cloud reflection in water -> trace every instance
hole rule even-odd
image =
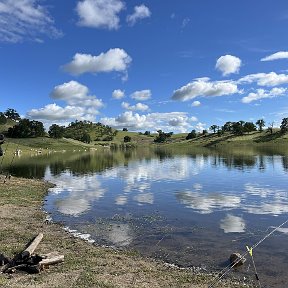
[[[224,233],[241,233],[245,232],[246,225],[244,220],[240,217],[234,216],[230,214],[227,214],[225,218],[221,220],[220,224],[220,228],[224,230]]]

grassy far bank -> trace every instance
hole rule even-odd
[[[14,151],[18,148],[25,152],[27,152],[39,149],[46,150],[53,150],[59,152],[64,150],[69,151],[82,151],[88,149],[100,149],[104,146],[108,146],[112,143],[118,145],[123,144],[123,139],[126,135],[131,137],[131,143],[138,145],[149,145],[153,144],[158,145],[153,142],[156,136],[153,134],[148,136],[133,132],[127,132],[119,131],[113,141],[94,141],[89,144],[67,138],[55,139],[48,137],[26,138],[12,138],[6,139],[6,144],[10,143],[8,148]],[[195,139],[186,140],[187,133],[175,134],[165,143],[159,144],[187,146],[191,147],[195,146],[208,147],[213,147],[221,145],[229,145],[233,146],[244,145],[259,145],[257,146],[266,145],[288,145],[288,133],[282,135],[279,131],[275,130],[275,132],[271,134],[265,131],[261,132],[257,131],[246,134],[240,136],[229,133],[219,136],[216,134],[198,135]],[[3,151],[7,145],[3,144]]]
[[[35,251],[40,254],[55,251],[65,255],[65,262],[51,267],[39,274],[30,275],[24,274],[16,274],[11,277],[0,273],[0,287],[111,287],[207,287],[211,281],[212,275],[198,273],[196,274],[189,270],[169,266],[151,259],[144,258],[132,251],[118,251],[108,248],[98,247],[72,236],[63,230],[59,224],[46,224],[45,219],[46,215],[41,209],[44,197],[50,184],[41,181],[13,178],[0,186],[0,213],[1,225],[0,242],[1,252],[7,256],[12,257],[14,253],[20,252],[31,239],[41,231],[45,237]],[[220,282],[217,287],[249,287],[231,279],[226,279],[225,282]]]
[[[192,146],[205,147],[234,146],[243,146],[248,145],[263,146],[284,145],[288,145],[288,133],[284,134],[280,133],[280,129],[275,129],[273,133],[271,134],[266,131],[261,132],[257,131],[252,132],[241,135],[235,135],[231,133],[226,133],[222,135],[218,136],[217,133],[212,133],[204,135],[198,135],[195,139],[185,140],[186,134],[177,134],[172,136],[172,141],[168,145],[170,144],[178,146],[187,146],[194,147]]]

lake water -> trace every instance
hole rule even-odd
[[[71,153],[44,155],[27,159],[17,159],[11,168],[11,173],[20,176],[42,178],[56,184],[50,191],[46,199],[44,208],[51,216],[54,221],[63,223],[71,232],[80,233],[90,241],[100,245],[106,245],[124,249],[135,250],[146,256],[153,257],[184,267],[199,266],[206,270],[216,269],[220,270],[227,265],[227,260],[232,252],[246,253],[246,245],[251,247],[276,227],[288,219],[288,153],[286,148],[277,147],[277,149],[268,148],[256,149],[251,147],[231,150],[194,150],[176,151],[160,149],[145,149],[106,151],[80,154]],[[280,228],[255,249],[253,255],[262,287],[287,287],[288,249],[288,224]],[[248,256],[244,267],[232,273],[254,279],[254,271],[251,260]]]

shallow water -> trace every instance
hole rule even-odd
[[[16,162],[13,169],[14,174],[21,174],[21,171],[40,171],[38,176],[55,183],[56,187],[51,189],[45,203],[44,209],[51,214],[53,220],[61,222],[70,229],[81,233],[92,242],[124,249],[134,249],[147,256],[151,256],[183,267],[198,266],[207,269],[221,269],[227,265],[227,260],[232,252],[246,253],[246,245],[251,247],[276,227],[288,219],[288,190],[287,186],[288,166],[288,153],[278,147],[277,150],[269,149],[235,149],[230,151],[208,150],[196,150],[177,151],[158,149],[119,151],[108,151],[101,153],[49,156],[45,156],[30,161]],[[275,232],[255,249],[253,255],[262,287],[286,287],[287,280],[288,254],[287,246],[288,234],[288,224]],[[247,261],[243,268],[234,273],[253,279],[254,272],[251,260],[247,255]]]

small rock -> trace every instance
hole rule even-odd
[[[234,267],[238,267],[242,265],[246,262],[246,259],[243,257],[241,260],[241,255],[238,253],[232,253],[230,256],[229,260],[230,260],[231,265],[234,265]]]

